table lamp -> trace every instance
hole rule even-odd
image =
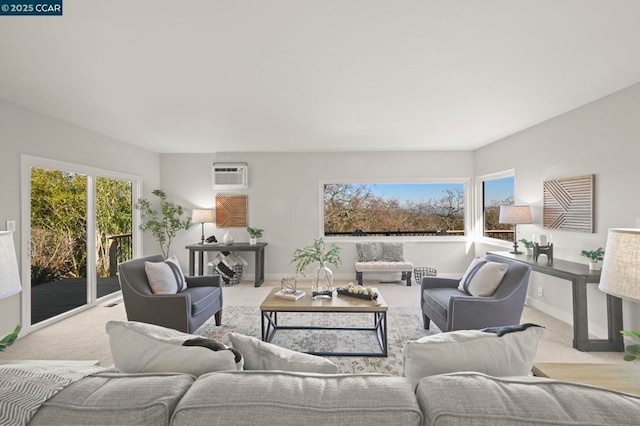
[[[201,223],[202,229],[201,244],[204,244],[205,239],[204,232],[204,223],[215,223],[214,210],[210,209],[194,209],[192,213],[192,223]]]
[[[600,281],[598,288],[602,291],[610,295],[634,301],[640,300],[640,229],[633,229],[614,228],[609,229],[603,262]]]
[[[0,231],[0,299],[6,298],[21,292],[21,286],[17,260],[13,240],[13,232],[5,231]],[[17,337],[20,327],[18,325],[13,333],[0,340],[0,351],[2,351],[8,346],[12,344]]]
[[[527,205],[511,205],[509,206],[500,206],[499,223],[504,224],[514,224],[514,249],[509,253],[516,254],[522,254],[522,252],[518,251],[517,234],[517,224],[528,224],[532,223],[531,207]]]

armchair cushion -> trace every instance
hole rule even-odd
[[[145,262],[145,272],[151,289],[153,294],[175,294],[186,288],[186,280],[176,257],[173,256],[162,262]]]
[[[141,322],[119,321],[109,321],[106,325],[106,330],[109,335],[111,351],[115,367],[124,373],[150,373],[167,372],[184,373],[198,376],[210,372],[225,370],[243,369],[243,358],[236,362],[236,354],[227,348],[217,351],[201,346],[183,346],[186,341],[203,338],[202,336],[192,335],[175,330]]]
[[[508,268],[508,264],[490,261],[485,258],[476,257],[472,262],[460,281],[458,289],[473,296],[488,297],[493,295],[499,286]]]
[[[403,350],[404,369],[403,375],[415,386],[420,379],[427,376],[464,371],[474,371],[497,377],[529,375],[531,370],[539,341],[544,332],[544,328],[535,325],[522,330],[510,332],[501,336],[495,333],[476,330],[461,330],[437,334],[405,343]]]

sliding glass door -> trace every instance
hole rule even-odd
[[[87,262],[87,235],[86,231],[87,205],[87,176],[71,172],[32,167],[31,172],[31,248],[31,324],[35,324],[72,310],[88,303]]]
[[[96,304],[99,299],[118,295],[120,288],[117,273],[117,263],[133,258],[139,233],[135,232],[137,220],[132,206],[138,195],[140,184],[139,178],[101,170],[23,155],[23,194],[28,202],[23,202],[24,235],[23,240],[23,272],[23,327],[41,326]]]

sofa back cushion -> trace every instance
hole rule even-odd
[[[422,416],[414,392],[404,378],[376,374],[334,375],[273,371],[244,371],[210,373],[200,377],[180,402],[173,416],[172,425],[181,426],[245,424],[250,425],[373,425],[382,424],[405,425],[422,425]]]
[[[467,372],[427,377],[419,382],[416,391],[417,398],[425,417],[424,424],[453,426],[462,425],[494,426],[498,425],[521,426],[561,424],[566,425],[636,425],[640,416],[640,397],[589,386],[536,377],[500,378],[488,376],[483,374]]]
[[[149,374],[131,375],[114,372],[104,372],[80,380],[63,389],[44,403],[31,420],[29,425],[105,425],[109,424],[132,425],[167,425],[176,406],[195,380],[193,376],[180,374]]]

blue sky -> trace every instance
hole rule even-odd
[[[395,198],[401,201],[410,200],[419,201],[426,201],[430,199],[438,199],[444,196],[446,189],[464,189],[464,184],[460,183],[403,183],[399,184],[363,184],[370,189],[373,194],[387,199],[391,199]]]
[[[489,203],[494,200],[500,201],[505,199],[509,196],[513,197],[514,193],[514,177],[512,176],[498,179],[493,179],[486,181],[484,186],[485,200]]]

